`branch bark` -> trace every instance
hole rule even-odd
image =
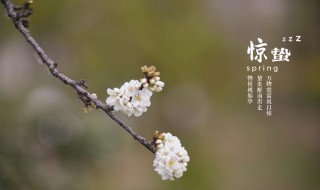
[[[45,52],[33,37],[28,29],[21,19],[21,17],[26,17],[30,15],[20,16],[24,14],[17,14],[16,10],[14,10],[18,8],[9,0],[1,0],[1,2],[5,8],[9,17],[10,17],[14,25],[19,32],[23,35],[26,40],[33,48],[37,53],[44,63],[45,63],[52,75],[67,85],[73,88],[77,93],[80,99],[85,103],[84,101],[90,101],[95,105],[97,109],[103,110],[109,117],[117,123],[129,133],[134,139],[138,141],[149,150],[153,153],[157,152],[153,142],[154,141],[149,141],[145,138],[136,133],[131,127],[127,125],[119,119],[112,113],[113,107],[103,103],[85,89],[82,87],[85,86],[82,81],[77,81],[70,78],[59,71],[57,67],[57,63],[52,60]]]

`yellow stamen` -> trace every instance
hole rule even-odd
[[[175,161],[174,160],[170,160],[169,165],[171,167],[174,165]]]

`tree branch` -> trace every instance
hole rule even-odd
[[[86,86],[83,80],[79,81],[75,81],[62,73],[57,69],[57,63],[50,58],[49,57],[32,36],[30,32],[24,22],[21,18],[24,17],[28,17],[32,12],[31,8],[24,14],[20,12],[18,14],[17,10],[21,11],[21,7],[16,6],[9,0],[1,0],[2,5],[3,4],[7,11],[8,16],[10,17],[14,25],[17,29],[24,37],[37,53],[42,60],[47,66],[52,75],[67,85],[68,85],[75,89],[80,98],[84,103],[87,101],[91,102],[95,105],[97,109],[101,109],[112,119],[116,122],[138,141],[149,150],[153,153],[157,152],[153,142],[154,141],[148,141],[143,137],[138,134],[129,126],[124,123],[120,120],[112,113],[113,107],[103,103],[100,101],[86,90],[82,87],[86,87]],[[24,7],[29,8],[29,6],[24,5]]]

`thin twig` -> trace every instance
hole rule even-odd
[[[138,134],[129,126],[124,123],[115,116],[112,112],[113,107],[103,103],[93,96],[93,95],[83,88],[84,84],[83,81],[76,81],[72,79],[60,72],[57,68],[57,63],[50,58],[49,57],[32,36],[30,32],[23,24],[20,13],[19,16],[15,10],[17,7],[9,0],[1,0],[1,4],[2,3],[6,9],[9,17],[10,17],[18,31],[22,34],[27,41],[33,48],[35,50],[42,60],[47,66],[52,75],[67,85],[68,85],[75,89],[81,100],[83,101],[83,99],[91,101],[95,105],[97,109],[101,109],[112,119],[116,122],[138,141],[149,150],[153,153],[157,152],[152,142],[153,141],[148,141],[143,137]]]

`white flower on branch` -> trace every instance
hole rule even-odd
[[[142,115],[142,113],[147,111],[147,106],[148,108],[151,104],[151,103],[150,99],[153,93],[149,90],[144,88],[140,91],[141,83],[137,80],[132,80],[129,82],[127,82],[120,87],[122,88],[107,89],[107,94],[108,92],[109,96],[106,101],[106,103],[114,107],[113,109],[116,111],[121,111],[128,115],[129,116],[134,115],[137,117]]]
[[[106,101],[107,105],[113,106],[114,111],[121,111],[129,116],[134,115],[137,117],[142,115],[142,113],[146,112],[148,107],[150,107],[151,103],[150,99],[154,91],[155,92],[161,92],[164,86],[164,82],[160,81],[160,72],[156,72],[156,67],[153,66],[149,67],[145,66],[141,68],[141,69],[145,76],[145,78],[142,78],[140,81],[136,80],[132,80],[123,84],[120,88],[106,89],[109,96]]]
[[[148,108],[151,104],[150,97],[151,99],[152,93],[149,89],[144,88],[141,90],[137,91],[135,95],[133,96],[131,101],[134,109],[134,115],[136,116],[140,116],[142,113],[147,111],[147,106]]]
[[[183,171],[184,173],[187,169],[186,168],[187,164],[190,160],[190,157],[189,157],[187,152],[184,147],[182,147],[179,139],[175,136],[169,133],[164,133],[160,134],[159,139],[155,142],[157,149],[156,153],[156,157],[153,163],[154,168],[155,166],[155,171],[161,176],[162,180],[168,180],[166,179],[174,180],[175,178],[179,178],[183,176]]]

